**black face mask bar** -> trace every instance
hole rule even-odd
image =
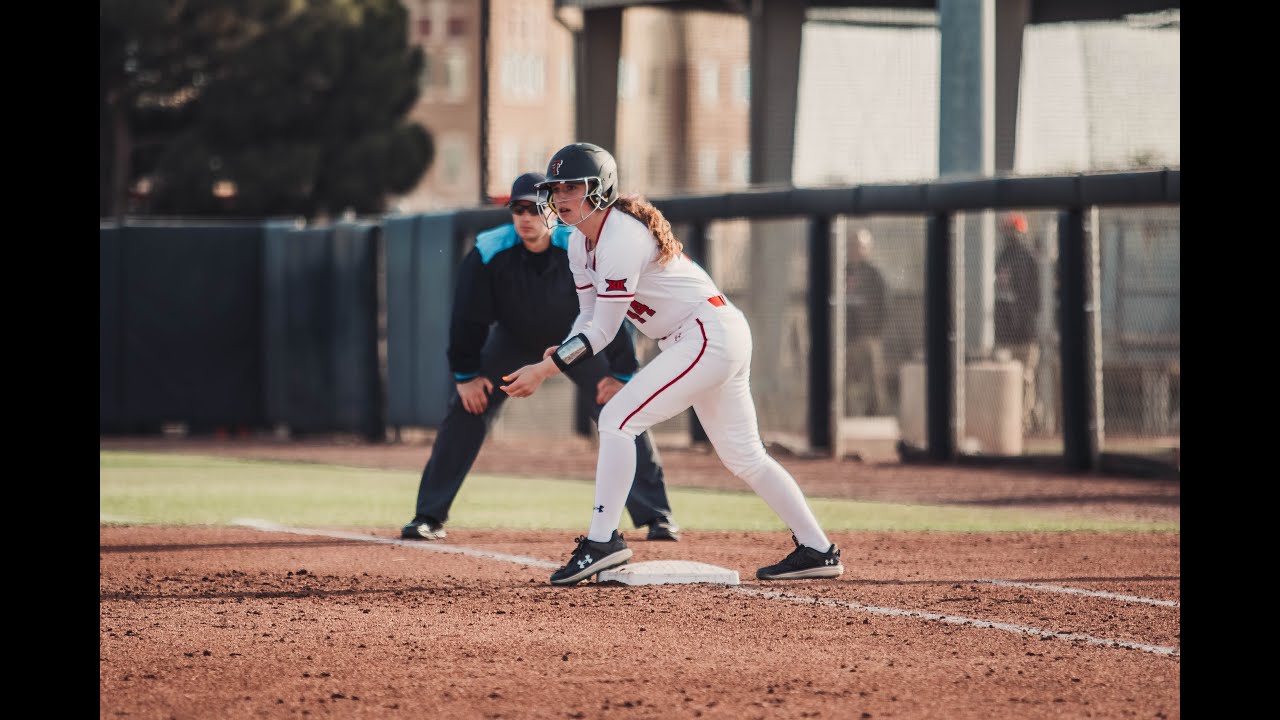
[[[576,223],[571,224],[561,220],[554,200],[551,196],[550,190],[546,188],[540,188],[538,206],[540,210],[544,212],[544,217],[548,228],[552,227],[551,218],[545,214],[545,210],[550,209],[560,223],[569,226],[575,226],[596,212],[605,208],[607,204],[601,192],[602,180],[598,177],[586,177],[567,180],[558,180],[553,182],[583,182],[590,189],[581,197],[580,202],[591,200],[592,211]]]

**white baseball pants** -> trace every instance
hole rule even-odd
[[[635,470],[635,437],[656,424],[670,418],[692,406],[717,455],[728,470],[748,484],[795,534],[799,543],[824,552],[831,546],[793,476],[766,452],[759,434],[756,412],[750,389],[752,339],[748,322],[740,310],[729,304],[718,307],[708,303],[657,345],[661,352],[638,372],[603,408],[598,422],[600,438],[593,513],[588,539],[606,542],[618,526]]]

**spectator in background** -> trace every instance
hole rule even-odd
[[[846,278],[846,337],[847,351],[845,371],[847,389],[866,399],[862,404],[851,402],[850,415],[882,416],[888,412],[885,378],[883,332],[886,316],[886,285],[882,274],[872,261],[873,237],[867,228],[857,230],[850,252],[850,263]]]
[[[1007,352],[1010,358],[1022,363],[1023,383],[1023,429],[1030,430],[1032,426],[1032,412],[1036,402],[1035,380],[1040,354],[1037,326],[1041,303],[1039,267],[1030,246],[1027,217],[1022,212],[1010,212],[1001,216],[999,224],[1003,245],[995,265],[994,325],[996,353]]]

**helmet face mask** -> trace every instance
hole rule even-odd
[[[545,180],[537,185],[541,195],[539,202],[540,207],[556,210],[550,190],[556,184],[570,182],[584,184],[584,200],[589,201],[592,207],[592,213],[608,208],[619,198],[616,161],[609,152],[598,146],[588,143],[576,143],[564,147],[556,153],[549,162]]]

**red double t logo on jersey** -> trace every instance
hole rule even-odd
[[[606,292],[625,292],[627,288],[626,287],[626,279],[619,280],[608,279],[604,280],[607,284]]]

